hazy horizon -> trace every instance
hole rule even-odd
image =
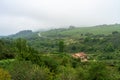
[[[90,26],[100,25],[105,24],[109,24],[120,23],[120,8],[119,10],[120,4],[120,0],[0,0],[0,36],[3,35],[8,35],[13,34],[19,31],[24,30],[32,30],[34,31],[40,29],[49,29],[54,28],[67,27],[71,25],[79,27]]]

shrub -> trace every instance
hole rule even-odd
[[[16,61],[18,62],[14,62],[10,67],[10,72],[13,80],[48,80],[49,78],[49,74],[48,76],[49,73],[49,69],[44,67],[40,67],[37,65],[30,63],[32,62],[24,61]]]
[[[48,80],[51,76],[50,77],[50,72],[48,68],[44,67],[39,67],[38,65],[34,65],[32,69],[32,80]],[[49,75],[48,76],[48,74],[49,74]]]
[[[76,76],[77,80],[90,80],[88,78],[89,74],[87,69],[83,69],[82,67],[78,67],[77,69],[76,67],[77,74],[77,78]]]
[[[77,80],[76,77],[76,70],[73,68],[69,66],[64,67],[66,66],[60,66],[58,67],[59,77],[58,75],[59,80]]]
[[[89,80],[110,80],[110,76],[108,72],[109,72],[105,65],[106,64],[100,63],[96,63],[92,64],[90,69],[89,72]]]
[[[11,80],[11,75],[6,71],[1,68],[0,69],[0,80]]]

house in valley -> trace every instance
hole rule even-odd
[[[72,54],[72,57],[78,59],[82,60],[80,61],[83,62],[87,62],[88,61],[88,57],[87,56],[84,52],[79,52],[81,53],[76,53]]]

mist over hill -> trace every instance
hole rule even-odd
[[[20,71],[25,67],[22,67],[27,65],[29,64],[20,64],[16,62],[15,65],[13,61],[18,61],[28,62],[29,61],[33,63],[29,65],[35,64],[39,66],[43,66],[43,65],[47,67],[52,71],[48,73],[53,73],[53,70],[56,71],[54,74],[58,73],[61,69],[65,70],[64,68],[72,70],[70,73],[74,71],[78,72],[77,68],[80,68],[80,70],[85,67],[87,67],[81,71],[85,70],[85,71],[80,73],[86,73],[90,75],[90,77],[85,75],[88,78],[83,78],[81,79],[87,80],[91,79],[92,80],[90,70],[89,69],[90,67],[94,69],[93,74],[95,70],[96,72],[96,67],[92,67],[98,65],[98,69],[99,68],[101,69],[97,72],[99,73],[102,68],[105,74],[106,72],[106,71],[104,67],[100,67],[99,64],[102,62],[105,67],[109,68],[108,72],[111,73],[110,78],[112,74],[113,76],[113,72],[117,74],[114,75],[119,76],[119,68],[118,63],[120,66],[120,44],[119,46],[120,40],[120,24],[115,24],[111,25],[101,25],[90,27],[79,27],[71,26],[68,28],[63,28],[53,29],[46,31],[37,31],[33,32],[32,30],[23,30],[18,32],[18,33],[3,37],[1,37],[0,42],[0,59],[3,60],[11,59],[11,63],[14,67],[17,63],[20,67],[21,65]],[[82,62],[82,59],[78,58],[79,59],[74,59],[71,55],[79,52],[83,52],[89,57],[87,58],[86,59],[87,63]],[[104,76],[106,77],[103,78],[106,80],[110,80],[109,77]],[[4,67],[3,62],[2,64],[0,60],[0,67],[1,65]],[[8,63],[5,62],[7,68],[8,67],[9,67]],[[16,71],[12,76],[16,75]],[[78,76],[77,78],[73,80],[78,80]],[[16,69],[18,69],[18,66],[16,66]],[[10,66],[10,72],[12,68]],[[75,75],[79,75],[77,72]],[[114,80],[114,77],[110,79]],[[118,80],[117,76],[115,80]],[[27,68],[22,71],[24,72]],[[91,64],[93,63],[98,63],[96,64]],[[58,72],[57,70],[60,68]],[[11,71],[15,71],[14,69]],[[86,71],[85,69],[87,69],[87,73]],[[25,79],[20,79],[23,80]],[[50,79],[45,79],[48,80]],[[31,71],[31,67],[30,70]]]
[[[7,36],[0,36],[0,38],[6,37],[13,38],[27,38],[25,39],[29,38],[33,38],[37,37],[35,38],[40,37],[80,37],[81,35],[92,34],[97,34],[95,35],[99,34],[103,34],[106,35],[110,34],[115,31],[116,31],[120,32],[120,24],[113,24],[109,25],[103,24],[105,25],[99,25],[87,27],[82,27],[70,26],[67,28],[61,28],[46,30],[39,30],[39,29],[33,32],[32,30],[24,30],[17,32],[19,33],[9,35]]]
[[[120,0],[0,0],[0,80],[120,80]]]

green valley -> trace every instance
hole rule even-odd
[[[0,38],[0,80],[119,80],[120,78],[120,28],[120,24],[114,24],[110,25],[102,25],[90,27],[77,27],[71,26],[68,28],[61,28],[44,31],[37,31],[25,30],[9,36],[5,36]],[[86,59],[85,61],[83,60]]]

